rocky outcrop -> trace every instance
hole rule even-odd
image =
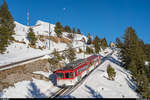
[[[48,72],[49,68],[50,70],[50,65],[47,59],[42,59],[44,60],[40,60],[26,64],[14,67],[15,68],[8,69],[1,71],[0,72],[0,91],[4,89],[5,88],[10,87],[8,86],[13,86],[15,82],[16,83],[24,80],[32,80],[32,76],[33,77],[37,78],[37,75],[33,75],[33,72],[38,71],[43,71]],[[45,77],[41,75],[38,76],[41,77],[37,79],[42,79],[48,81],[48,78]]]

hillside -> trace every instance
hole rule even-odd
[[[119,51],[114,51],[112,55],[108,55],[112,52],[112,49],[108,48],[100,52],[101,55],[106,58],[102,63],[102,64],[95,69],[79,87],[70,93],[69,93],[62,98],[139,98],[138,94],[135,91],[136,86],[131,78],[131,74],[126,70],[117,64],[118,62],[119,64],[117,53]],[[3,90],[4,91],[0,93],[1,96],[0,97],[5,98],[5,97],[10,98],[27,98],[25,97],[32,98],[45,98],[49,97],[54,93],[60,89],[60,88],[57,87],[53,85],[53,81],[48,81],[40,80],[33,78],[33,81],[24,81],[16,83],[15,83],[14,87],[10,87]],[[115,81],[111,81],[107,79],[107,71],[106,73],[107,65],[110,64],[115,69],[116,73],[116,76]],[[39,74],[55,79],[55,78],[52,72],[45,72],[40,71],[36,72],[33,72]],[[81,54],[76,54],[77,58],[81,58],[84,56]],[[85,57],[91,56],[89,55],[85,55]]]
[[[49,28],[49,23],[38,20],[36,24],[34,26],[30,26],[32,27],[34,32],[35,32],[36,37],[38,37],[37,43],[36,44],[36,48],[31,48],[29,45],[29,41],[27,37],[27,33],[28,33],[29,26],[24,25],[19,23],[15,21],[16,26],[15,29],[14,28],[16,34],[14,35],[13,36],[15,40],[12,44],[8,46],[6,51],[5,54],[0,54],[0,65],[3,65],[18,61],[19,61],[30,58],[36,57],[41,55],[45,55],[50,53],[53,52],[54,49],[57,49],[59,51],[64,50],[68,48],[67,45],[67,41],[71,41],[72,40],[68,39],[67,34],[70,34],[66,32],[63,32],[63,34],[62,34],[64,42],[62,40],[57,42],[50,40],[50,51],[49,48],[49,39],[48,41],[47,36],[49,36],[48,32]],[[76,47],[83,46],[83,42],[82,41],[78,41],[80,40],[84,37],[86,41],[87,39],[87,37],[83,35],[77,34],[76,33],[74,40],[72,42],[73,47]],[[54,29],[55,25],[54,24],[50,24],[51,35],[53,40],[58,38],[54,37],[56,36],[56,32],[55,34]],[[83,50],[83,47],[82,48]]]
[[[136,87],[132,79],[131,78],[131,74],[126,70],[119,65],[119,63],[117,55],[117,51],[116,50],[113,54],[107,57],[106,58],[102,64],[88,76],[86,80],[83,82],[81,86],[80,86],[74,91],[70,93],[63,97],[66,98],[101,98],[139,98],[138,94],[135,91]],[[114,81],[108,80],[107,77],[108,79],[107,71],[107,67],[109,64],[114,68],[116,72],[116,76]]]

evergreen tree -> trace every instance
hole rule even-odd
[[[71,30],[69,26],[67,24],[64,28],[65,32],[71,33]]]
[[[68,45],[68,49],[69,48],[66,52],[65,51],[63,55],[70,61],[68,62],[72,62],[75,58],[76,60],[76,54],[74,48],[72,48],[72,45]]]
[[[88,45],[91,44],[92,40],[90,33],[88,33],[88,38],[87,43]]]
[[[5,0],[3,0],[3,3],[0,8],[0,12],[1,24],[5,25],[8,29],[10,33],[10,35],[15,34],[14,31],[15,26],[13,18],[9,10],[8,11],[8,6]],[[11,39],[12,39],[12,38],[11,37]]]
[[[93,42],[95,50],[95,53],[99,53],[100,49],[100,44],[101,46],[100,41],[100,40],[98,36],[96,36]]]
[[[37,38],[36,38],[32,28],[29,28],[29,30],[28,37],[31,44],[31,45],[35,45],[37,40]]]
[[[147,61],[149,61],[150,63],[150,44],[144,44],[144,51]],[[142,44],[143,44],[143,43],[142,42]]]
[[[59,61],[61,61],[63,59],[62,56],[61,57],[59,53],[55,48],[52,54],[53,54],[53,57],[48,59],[49,63],[52,65],[57,65],[55,64],[59,63]]]
[[[76,58],[75,55],[76,57],[75,51],[71,46],[69,49],[68,55],[70,56],[68,56],[69,62],[71,62]]]
[[[118,40],[119,47],[121,47],[121,50],[122,60],[124,63],[124,67],[130,70],[132,74],[133,78],[136,82],[137,88],[140,93],[143,97],[147,96],[147,91],[149,91],[148,86],[147,78],[144,77],[147,77],[145,65],[144,64],[146,59],[145,54],[143,48],[144,50],[144,43],[140,40],[136,34],[135,30],[131,27],[128,27],[125,32],[124,37],[124,42],[122,43]]]
[[[76,27],[73,27],[72,32],[74,35],[76,33],[75,28]]]
[[[77,34],[81,34],[79,27],[77,30]]]
[[[82,53],[83,52],[81,48],[79,48],[79,53]]]
[[[57,63],[62,60],[62,58],[59,53],[55,48],[53,53],[54,57],[55,61],[56,59],[56,63]]]
[[[108,46],[105,36],[101,41],[101,45],[103,48],[104,50],[107,46],[108,48]]]
[[[63,31],[64,31],[63,27],[60,22],[57,22],[55,28],[54,29],[55,33],[56,31],[57,37],[61,37]]]
[[[114,80],[115,76],[116,76],[116,72],[115,72],[114,68],[111,67],[111,65],[108,65],[107,69],[108,79],[110,80]]]
[[[117,36],[116,41],[116,46],[119,48],[123,47],[122,46],[122,42],[121,41]]]
[[[9,40],[8,42],[10,34],[10,33],[8,29],[5,25],[1,25],[0,28],[0,53],[4,53],[4,51],[5,51],[7,46],[9,45]]]
[[[12,36],[14,33],[14,28],[15,26],[13,18],[11,15],[10,11],[9,13],[7,2],[6,4],[5,0],[3,0],[3,3],[0,8],[0,53],[5,53],[3,52],[7,49],[6,48],[14,38]]]
[[[86,47],[86,53],[88,54],[92,54],[93,53],[93,49],[87,46]]]

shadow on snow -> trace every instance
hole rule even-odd
[[[29,85],[30,85],[30,88],[28,88],[28,96],[25,97],[30,98],[46,98],[47,96],[39,91],[41,90],[39,89],[38,88],[34,82],[32,80]]]
[[[50,81],[53,83],[54,86],[58,85],[57,84],[56,75],[53,73],[49,76]]]
[[[75,97],[69,94],[70,95],[66,95],[62,97],[59,98],[75,98]]]
[[[86,85],[84,86],[90,91],[88,91],[92,96],[94,98],[104,98],[99,94],[101,93],[98,93],[90,87]]]
[[[1,93],[0,91],[0,97],[4,96],[3,95],[2,91]]]

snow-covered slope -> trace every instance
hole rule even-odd
[[[13,36],[16,41],[20,41],[19,42],[15,42],[11,43],[12,44],[8,46],[6,51],[5,54],[0,54],[0,65],[4,65],[19,61],[26,59],[35,57],[47,54],[53,52],[54,49],[58,49],[56,50],[60,51],[68,48],[66,43],[64,43],[60,42],[56,43],[50,40],[50,51],[49,48],[49,41],[48,39],[44,39],[44,41],[40,41],[38,38],[36,45],[36,49],[30,47],[29,45],[29,41],[27,37],[27,32],[28,34],[29,27],[32,27],[34,32],[35,32],[36,37],[37,36],[41,35],[45,36],[49,36],[49,24],[50,26],[51,36],[56,36],[56,32],[55,34],[54,29],[55,25],[54,24],[50,24],[46,22],[44,22],[40,20],[38,20],[34,26],[27,26],[19,23],[15,21],[16,26],[14,30],[16,34],[14,35]],[[74,48],[75,47],[83,46],[83,42],[82,41],[78,41],[76,40],[81,40],[83,36],[87,41],[87,37],[83,35],[77,34],[75,36],[75,41],[74,39],[72,43]],[[70,33],[64,32],[63,33],[63,37],[67,38],[67,35]],[[39,49],[39,47],[46,47],[43,50]],[[20,43],[20,42],[24,42],[25,43]]]
[[[118,60],[114,59],[117,58],[117,52],[114,52],[113,54],[106,59],[105,60],[97,69],[92,72],[82,84],[82,85],[77,88],[76,90],[71,93],[70,93],[63,97],[68,98],[137,98],[139,97],[135,91],[136,86],[135,85],[132,79],[131,80],[131,75],[128,71],[121,67],[117,64]],[[116,76],[114,81],[108,80],[107,77],[108,79],[107,71],[107,67],[109,64],[114,68],[116,72]],[[105,51],[109,52],[112,50],[107,49]],[[101,52],[102,55],[105,52]]]
[[[70,93],[63,97],[64,98],[139,98],[139,97],[135,91],[136,86],[131,78],[131,74],[126,70],[120,66],[118,64],[118,60],[117,51],[114,51],[112,55],[108,55],[113,51],[109,48],[106,49],[100,52],[101,55],[106,58],[103,63],[92,72],[79,87]],[[19,82],[15,84],[15,87],[10,87],[6,89],[2,90],[4,91],[0,93],[0,97],[5,98],[5,97],[10,98],[33,98],[31,97],[38,98],[42,98],[49,97],[58,90],[61,89],[53,85],[51,81],[47,82],[42,80],[33,79],[33,81],[25,81]],[[116,76],[114,81],[108,80],[107,72],[106,70],[109,63],[116,71]],[[47,77],[53,76],[51,72],[47,73],[45,72],[39,71],[33,73],[41,74]],[[79,60],[79,58],[84,58],[84,57],[83,53],[79,54],[76,54],[76,56]],[[85,55],[85,57],[91,56],[89,55]]]

